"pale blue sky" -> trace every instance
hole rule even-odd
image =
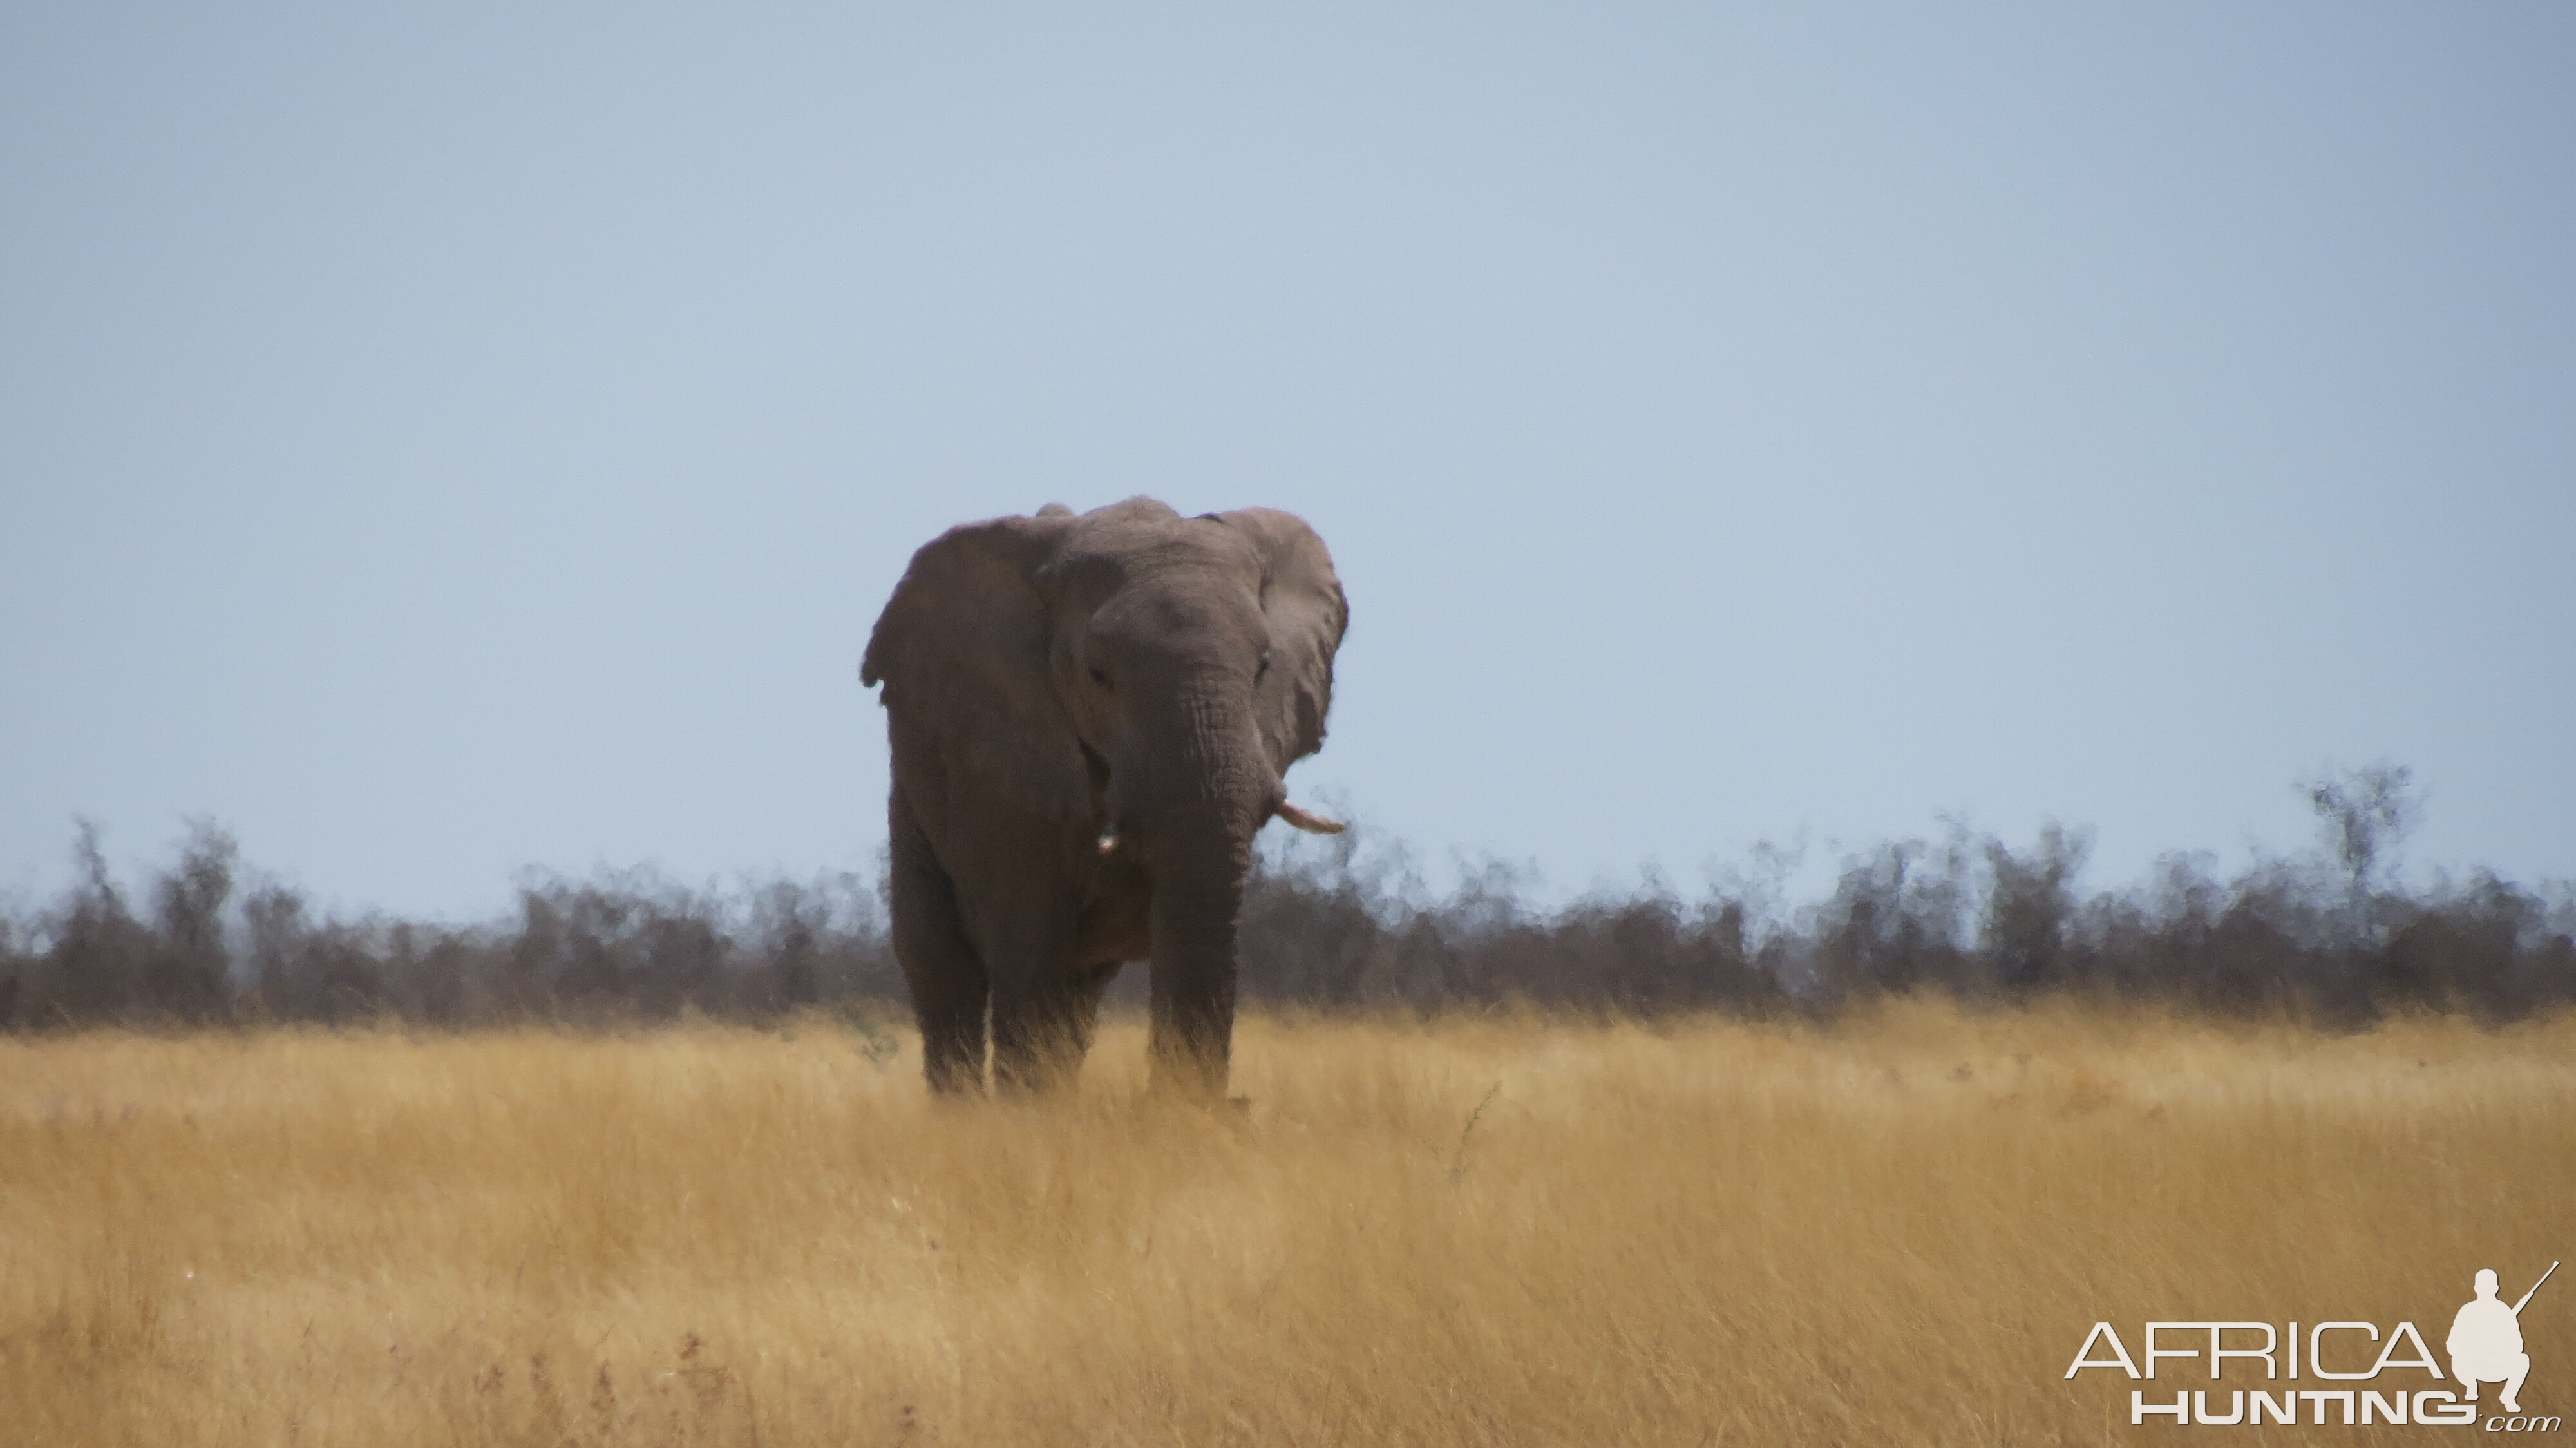
[[[99,819],[118,860],[157,860],[191,813],[229,823],[251,857],[340,905],[474,916],[504,905],[513,868],[654,861],[682,876],[869,864],[882,837],[882,718],[854,675],[865,632],[912,548],[956,520],[1153,493],[1188,511],[1260,503],[1303,513],[1334,548],[1355,610],[1328,749],[1290,781],[1416,846],[1534,862],[1564,889],[1806,835],[1819,858],[1956,815],[2022,840],[2048,815],[2097,827],[2096,884],[2132,878],[2163,849],[2303,846],[2309,825],[2290,784],[2330,761],[2414,765],[2428,806],[2409,858],[2542,879],[2576,867],[2576,9],[2485,5],[420,7],[12,5],[0,30],[0,891],[52,887],[78,811]]]

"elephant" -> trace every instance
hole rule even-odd
[[[1348,604],[1324,542],[1297,516],[1264,507],[1186,517],[1143,496],[1078,515],[1062,505],[953,527],[915,553],[873,629],[860,671],[863,686],[880,686],[890,742],[889,883],[893,946],[920,1024],[928,1086],[941,1097],[984,1090],[987,1012],[995,1088],[1037,1092],[1069,1084],[1087,1054],[1102,993],[1123,963],[1150,962],[1150,1082],[1155,1092],[1221,1100],[1227,1085],[1235,1008],[1237,925],[1257,831],[1274,816],[1313,833],[1340,833],[1342,824],[1288,802],[1283,774],[1322,746]]]

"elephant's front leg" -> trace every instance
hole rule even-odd
[[[952,879],[936,858],[899,790],[890,806],[890,879],[894,949],[909,988],[923,1040],[926,1076],[932,1091],[944,1095],[980,1091],[983,1086],[988,979],[985,966],[970,938]]]

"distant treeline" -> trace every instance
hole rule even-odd
[[[1830,897],[1798,905],[1781,898],[1792,860],[1767,848],[1690,900],[1654,881],[1630,895],[1539,909],[1514,871],[1491,865],[1442,897],[1423,891],[1399,847],[1370,851],[1357,831],[1322,845],[1299,838],[1266,851],[1243,909],[1241,993],[1246,1002],[1325,1009],[1478,1009],[1519,1003],[1602,1015],[1683,1012],[1822,1016],[1883,995],[1929,990],[2000,1004],[2065,993],[2350,1027],[2400,1009],[2455,1011],[2503,1022],[2576,997],[2576,890],[2521,887],[2484,872],[2409,888],[2387,877],[2384,855],[2408,823],[2407,771],[2381,766],[2303,785],[2325,829],[2324,848],[2217,877],[2200,857],[2168,856],[2143,886],[2084,894],[2075,887],[2088,839],[2051,825],[2026,851],[1956,827],[1943,840],[1890,843],[1845,859]],[[849,874],[692,890],[645,871],[523,883],[513,916],[473,926],[317,917],[300,893],[272,882],[244,890],[234,841],[203,823],[181,844],[176,863],[139,893],[117,883],[89,829],[77,841],[78,881],[48,907],[0,918],[0,1030],[397,1020],[443,1029],[526,1022],[611,1025],[698,1016],[758,1022],[819,1005],[871,1024],[905,1008],[876,881]],[[1135,966],[1112,999],[1140,999],[1144,967]]]

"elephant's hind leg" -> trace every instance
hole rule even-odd
[[[996,989],[994,1001],[993,1032],[994,1075],[999,1086],[1041,1091],[1068,1086],[1078,1074],[1092,1038],[1100,999],[1117,966],[1044,971],[1016,989]]]
[[[978,1092],[983,1086],[988,985],[987,971],[965,928],[953,882],[938,861],[898,792],[890,810],[890,886],[894,950],[909,987],[924,1045],[925,1075],[934,1093]]]

